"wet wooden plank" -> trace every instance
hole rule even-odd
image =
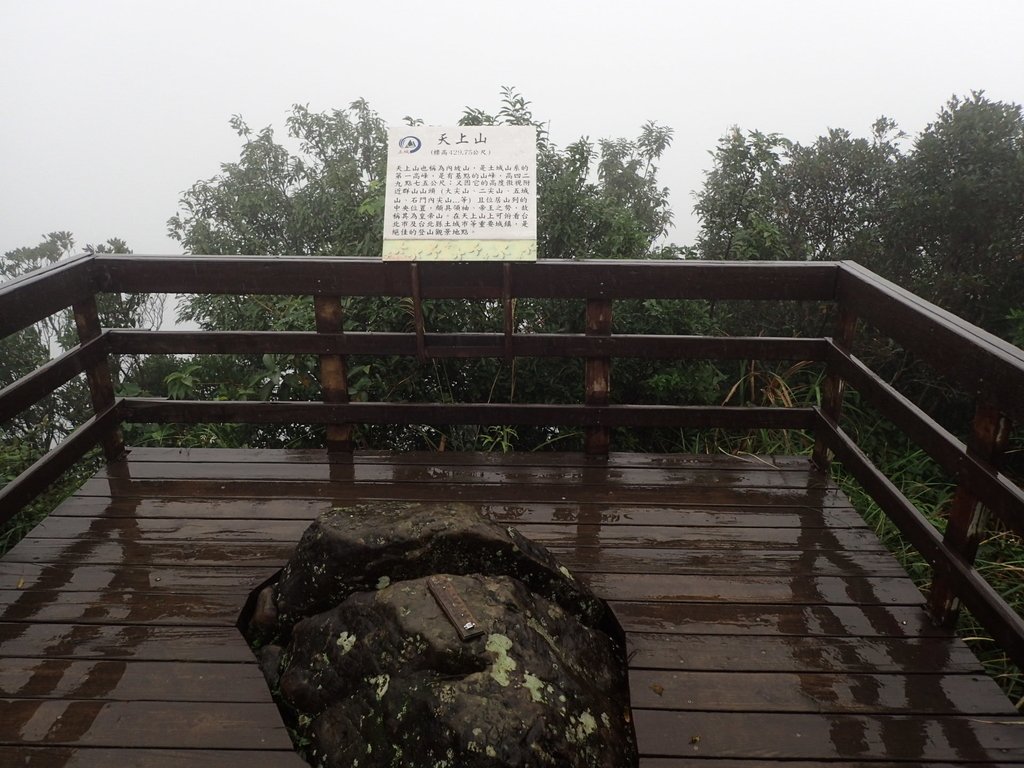
[[[7,622],[44,622],[94,624],[143,624],[173,626],[189,625],[202,626],[235,627],[244,603],[244,596],[237,594],[186,592],[162,593],[128,590],[113,587],[102,591],[66,591],[62,589],[0,590],[0,605],[5,606],[0,620]]]
[[[0,744],[27,743],[115,747],[182,748],[237,748],[242,743],[254,749],[291,749],[291,742],[275,705],[268,703],[228,703],[206,702],[201,705],[191,702],[111,702],[90,700],[0,699]]]
[[[190,749],[136,749],[80,747],[0,746],[0,766],[30,766],[34,768],[151,768],[305,768],[309,765],[292,750],[246,749],[222,749],[212,750]]]
[[[92,699],[110,701],[252,702],[259,703],[272,702],[268,686],[254,659],[249,663],[180,662],[120,660],[81,660],[62,658],[17,658],[5,657],[0,665],[0,698]]]
[[[708,713],[634,709],[633,718],[638,740],[645,755],[689,755],[755,759],[778,758],[814,760],[878,760],[890,764],[902,760],[953,761],[1019,760],[1024,751],[1024,729],[1019,718],[955,716],[936,717],[885,715],[740,713]]]
[[[3,559],[0,563],[0,590],[21,591],[28,593],[37,588],[50,589],[58,587],[64,591],[93,591],[112,590],[155,593],[178,592],[226,593],[232,595],[247,594],[274,574],[275,568],[228,566],[176,567],[172,566],[106,564],[92,565],[62,562],[40,564],[9,562]]]
[[[623,601],[647,601],[663,603],[681,602],[744,603],[854,605],[922,605],[925,599],[908,578],[872,578],[798,575],[789,577],[777,576],[739,576],[675,574],[632,574],[578,573],[579,578],[597,594],[607,599]]]
[[[612,527],[579,525],[575,526],[532,524],[514,526],[532,540],[548,545],[574,541],[582,544],[621,547],[708,549],[798,549],[802,551],[884,551],[875,534],[868,529],[828,529],[802,531],[798,529],[774,528],[740,528],[648,526],[623,525]]]
[[[612,601],[611,606],[622,627],[629,633],[753,636],[768,635],[783,637],[933,637],[950,638],[950,629],[936,627],[921,607],[901,606],[841,605],[784,605],[731,603],[726,604],[629,602]]]
[[[149,694],[169,699],[245,697],[222,692],[232,665],[252,672],[253,694],[262,684],[248,648],[234,626],[250,587],[283,563],[311,518],[335,505],[378,498],[470,501],[491,517],[551,546],[563,562],[607,597],[628,634],[635,704],[641,718],[658,711],[731,717],[786,712],[788,716],[864,718],[869,729],[894,716],[951,720],[955,711],[989,719],[1011,713],[966,647],[929,623],[919,607],[921,596],[838,491],[806,471],[806,460],[752,469],[728,457],[631,457],[594,466],[584,457],[522,457],[420,454],[407,457],[355,454],[354,470],[331,465],[321,452],[261,452],[261,462],[246,462],[247,452],[201,451],[168,458],[168,449],[144,449],[113,475],[144,465],[149,479],[94,479],[85,493],[68,501],[0,564],[0,598],[8,619],[0,625],[0,685],[0,694],[21,702],[58,701],[86,679],[114,703],[137,703]],[[745,768],[779,759],[856,762],[860,757],[821,751],[810,757],[797,751],[742,754]],[[646,739],[644,754],[688,761],[694,755],[709,767],[730,754],[695,752],[688,739],[662,754],[657,740]],[[118,752],[144,760],[191,754],[176,747],[152,751],[153,744],[126,742]],[[162,695],[146,690],[175,688],[161,679],[177,666],[180,661],[185,681],[210,670],[217,682],[204,678]],[[103,743],[91,742],[82,752],[110,757]],[[941,762],[937,749],[907,760]],[[223,744],[224,756],[249,743]],[[756,734],[763,727],[755,720],[745,726]],[[270,465],[269,478],[254,477]],[[165,719],[173,731],[176,714]]]
[[[756,549],[694,550],[674,548],[641,548],[565,545],[548,546],[563,565],[576,572],[711,575],[741,575],[846,576],[906,578],[906,572],[890,554],[881,552],[846,552],[831,550],[804,552],[797,550],[760,550]]]
[[[165,540],[161,541],[135,541],[130,544],[132,562],[154,566],[218,566],[223,568],[282,567],[294,550],[296,542],[257,542],[241,543],[229,541],[214,542],[198,541]],[[81,547],[77,538],[26,538],[4,555],[3,564],[53,562],[95,565],[115,565],[124,562],[125,545],[117,540],[94,540],[88,548]]]
[[[66,658],[83,659],[111,659],[149,661],[253,663],[253,656],[245,641],[234,626],[220,627],[133,625],[106,623],[75,624],[71,623],[35,623],[0,621],[0,657]]]
[[[145,542],[172,539],[189,541],[280,542],[296,542],[309,524],[308,520],[277,520],[261,521],[258,526],[244,519],[211,520],[162,518],[156,519],[54,517],[45,518],[31,533],[32,537],[68,539],[76,540],[79,551],[86,551],[98,540],[118,541],[129,547],[134,542]]]
[[[547,545],[566,543],[620,547],[644,547],[702,549],[800,549],[804,551],[885,551],[875,535],[870,529],[811,529],[804,531],[792,528],[722,528],[711,526],[657,526],[582,524],[518,524],[514,526],[525,536]],[[32,537],[78,539],[82,548],[87,549],[91,540],[104,539],[128,542],[174,539],[199,541],[296,542],[309,523],[305,520],[262,520],[258,526],[245,519],[224,520],[152,518],[147,519],[51,517],[41,522],[31,533]]]
[[[436,483],[526,485],[596,485],[608,488],[628,487],[631,491],[669,487],[677,489],[696,487],[822,490],[835,487],[825,477],[803,472],[790,472],[755,466],[704,471],[655,467],[632,467],[600,465],[586,467],[544,466],[507,467],[483,465],[325,464],[299,463],[142,462],[138,463],[116,463],[100,469],[95,476],[99,478],[146,480],[218,480],[296,483],[306,481],[344,480],[361,483]]]
[[[633,669],[629,676],[631,705],[641,709],[664,709],[688,711],[828,713],[966,714],[1012,716],[1017,714],[1010,702],[983,676],[978,675],[809,673],[743,672],[687,672]]]
[[[655,525],[698,525],[722,527],[762,527],[817,528],[865,527],[864,520],[850,507],[838,507],[821,510],[781,506],[733,506],[696,508],[676,500],[654,504],[550,502],[514,503],[471,503],[484,515],[503,522],[546,522]],[[97,517],[152,517],[261,520],[268,519],[312,519],[338,506],[330,500],[290,499],[208,499],[201,505],[186,499],[126,499],[107,496],[76,497],[66,500],[52,514],[56,516]]]
[[[356,483],[344,479],[344,467],[338,469],[338,478],[329,482],[302,481],[290,482],[252,480],[238,481],[139,480],[111,478],[94,478],[85,482],[78,492],[79,496],[119,496],[125,498],[226,498],[249,499],[271,498],[328,499],[337,505],[378,500],[432,501],[471,501],[489,503],[522,503],[563,501],[634,504],[672,502],[698,507],[711,505],[736,507],[757,506],[848,507],[848,501],[834,489],[825,490],[790,488],[766,489],[761,488],[694,486],[681,491],[656,487],[613,489],[598,485],[506,485],[502,484]]]
[[[816,760],[766,759],[725,759],[697,757],[660,757],[642,756],[639,761],[639,768],[878,768],[887,764],[876,761],[865,762],[861,761],[835,760],[824,761]],[[1010,766],[1019,766],[1021,762],[983,762],[942,762],[913,760],[898,763],[905,768],[1010,768]],[[699,743],[691,746],[690,753],[699,752]]]
[[[751,574],[904,577],[905,573],[892,556],[882,552],[862,552],[848,553],[832,550],[804,553],[797,550],[718,549],[696,550],[663,548],[649,549],[562,544],[548,546],[560,561],[571,570],[582,572],[672,574]],[[282,567],[294,550],[295,542],[257,542],[247,543],[166,540],[157,542],[137,541],[131,544],[132,562],[157,566]],[[62,562],[95,565],[116,565],[124,560],[124,546],[116,540],[98,541],[85,550],[72,538],[26,538],[4,556],[4,563]]]
[[[964,644],[943,639],[781,637],[763,636],[755,640],[749,637],[719,635],[691,636],[675,634],[626,634],[630,668],[691,670],[699,671],[764,672],[930,673],[976,673],[981,671],[980,663]]]
[[[807,456],[765,455],[744,453],[735,455],[715,454],[610,452],[607,458],[589,456],[581,452],[544,452],[490,453],[447,451],[417,451],[398,453],[387,451],[360,450],[354,453],[352,463],[357,464],[417,465],[465,465],[510,467],[555,465],[565,467],[607,466],[681,468],[691,469],[769,468],[807,472],[812,468]],[[127,458],[128,462],[168,461],[249,463],[254,462],[295,463],[332,463],[324,449],[230,448],[185,448],[141,446],[132,448]]]

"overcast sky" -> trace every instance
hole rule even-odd
[[[37,243],[49,230],[71,230],[81,244],[122,236],[137,253],[180,253],[165,231],[181,191],[238,156],[238,140],[226,122],[236,112],[257,128],[271,123],[282,132],[290,104],[303,102],[316,111],[341,107],[362,96],[393,125],[409,114],[433,124],[453,123],[468,104],[496,112],[501,85],[514,85],[532,102],[535,116],[549,121],[553,141],[562,146],[578,137],[633,136],[649,118],[675,128],[675,142],[663,160],[662,180],[672,191],[676,243],[689,244],[699,228],[691,207],[717,141],[733,124],[809,142],[832,126],[866,136],[874,119],[885,113],[911,134],[921,130],[950,96],[983,88],[992,99],[1024,102],[1024,3],[1017,0],[957,2],[784,2],[605,2],[601,1],[335,2],[192,0],[0,0],[0,252]]]

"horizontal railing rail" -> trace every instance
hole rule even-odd
[[[630,261],[410,264],[339,258],[185,256],[165,257],[99,254],[81,257],[0,286],[0,337],[5,337],[69,307],[74,310],[80,345],[0,390],[0,421],[15,417],[76,376],[87,374],[95,415],[0,491],[0,520],[6,520],[94,446],[102,444],[109,460],[121,453],[120,423],[231,423],[327,425],[326,447],[340,461],[352,450],[354,424],[519,425],[584,428],[586,451],[599,455],[608,451],[611,429],[655,427],[804,430],[816,436],[813,460],[824,470],[835,456],[934,569],[929,605],[936,622],[952,624],[962,601],[1015,662],[1024,666],[1024,622],[973,566],[988,509],[1010,531],[1024,536],[1024,490],[999,469],[1012,418],[1024,418],[1024,352],[850,262],[812,263]],[[349,402],[347,358],[357,356],[432,359],[570,358],[584,361],[580,403],[489,403]],[[626,358],[677,361],[711,360],[812,361],[826,371],[821,405],[773,407],[613,404],[611,361]],[[320,361],[321,401],[213,401],[113,396],[108,360],[115,355],[239,355],[268,353],[317,355]],[[731,337],[614,333],[615,302],[636,299],[720,301],[810,301],[832,303],[839,322],[829,338]],[[147,331],[99,327],[95,296],[102,292],[311,296],[311,331]],[[851,388],[933,459],[957,484],[943,533],[873,463],[844,428],[844,393]],[[974,398],[976,415],[963,440],[853,354],[859,323],[875,329]],[[504,319],[503,331],[432,332],[425,328],[423,302],[441,299],[484,300]],[[412,301],[412,330],[403,332],[372,330],[344,331],[344,298],[393,297]],[[583,333],[539,333],[516,326],[512,304],[519,299],[577,300],[584,306]]]
[[[512,334],[507,346],[505,335],[496,333],[428,333],[424,334],[425,349],[431,357],[444,358],[479,357],[504,357],[510,352],[515,357],[568,357],[607,356],[621,358],[671,359],[792,360],[824,361],[830,345],[823,338],[672,336],[621,334],[605,337],[576,334]],[[110,351],[116,354],[352,354],[376,356],[414,356],[418,353],[416,338],[405,332],[348,332],[333,334],[298,332],[201,331],[197,332],[108,330]]]
[[[146,293],[156,291],[179,293],[408,297],[418,294],[422,299],[501,299],[506,293],[521,298],[694,299],[833,300],[839,268],[835,263],[773,262],[590,261],[544,261],[533,263],[510,263],[462,262],[414,264],[333,257],[251,257],[187,256],[175,257],[102,255],[95,256],[96,280],[101,291]]]

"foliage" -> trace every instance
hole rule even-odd
[[[278,142],[271,127],[255,132],[237,115],[230,122],[243,142],[238,161],[222,165],[219,175],[195,184],[182,195],[180,212],[169,220],[169,232],[189,252],[209,254],[252,253],[380,257],[386,157],[386,132],[383,120],[362,99],[341,110],[316,114],[296,105],[287,121],[288,138],[297,152]],[[562,150],[552,144],[543,123],[533,116],[529,102],[512,88],[504,88],[496,113],[468,106],[458,122],[463,125],[533,125],[537,131],[538,169],[538,249],[541,258],[638,258],[654,254],[672,219],[667,190],[657,184],[658,161],[671,142],[672,130],[648,121],[636,139],[610,139],[593,143],[583,137]],[[573,402],[580,399],[583,377],[579,362],[552,360],[456,362],[350,358],[350,396],[368,400]],[[177,395],[237,399],[319,399],[317,361],[311,355],[190,360],[188,374],[175,374],[167,381]],[[179,307],[180,317],[205,329],[312,330],[313,306],[309,298],[266,296],[192,296]],[[502,446],[531,447],[566,437],[546,430],[522,428],[499,436],[473,428],[449,427],[440,432],[423,427],[367,427],[357,436],[363,445],[464,448]],[[504,322],[499,302],[424,301],[425,324],[430,331],[501,331]],[[353,298],[344,300],[346,330],[398,331],[412,328],[413,310],[408,300]],[[582,303],[518,300],[515,311],[517,328],[539,332],[582,332]],[[321,430],[302,427],[275,429],[241,427],[230,434],[248,445],[322,444]],[[409,116],[412,126],[423,122]]]
[[[953,97],[906,150],[902,148],[903,133],[885,116],[874,123],[870,138],[855,138],[845,130],[832,129],[807,147],[776,134],[731,129],[713,153],[713,164],[694,207],[702,222],[696,252],[706,259],[856,260],[917,294],[1007,339],[1019,331],[1020,296],[1024,294],[1024,120],[1020,105],[992,101],[976,91],[966,98]]]

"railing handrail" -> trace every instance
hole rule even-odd
[[[83,254],[1,283],[0,284],[0,339],[5,338],[54,314],[95,293],[95,255]]]
[[[483,262],[447,262],[409,263],[345,257],[177,256],[170,257],[98,254],[93,264],[101,291],[350,296],[413,296],[414,281],[422,299],[461,298],[502,299],[506,274],[510,295],[525,298],[833,300],[839,267],[838,263],[814,262],[753,262],[641,260],[542,261],[505,263]]]
[[[1011,416],[1024,419],[1024,352],[853,263],[614,261],[511,263],[398,263],[336,257],[153,256],[89,254],[0,285],[0,339],[72,305],[82,344],[0,391],[0,415],[11,417],[85,370],[97,415],[0,492],[0,522],[10,516],[3,504],[28,501],[90,447],[103,440],[109,459],[120,443],[110,438],[121,422],[231,422],[328,424],[328,446],[352,448],[346,422],[373,423],[557,424],[587,427],[587,446],[607,452],[610,426],[675,426],[743,428],[812,429],[819,439],[814,458],[823,463],[833,451],[936,570],[931,610],[947,624],[956,616],[956,596],[965,602],[1016,662],[1024,666],[1024,623],[971,566],[977,544],[977,508],[984,502],[1014,531],[1024,534],[1024,491],[999,472],[999,454]],[[348,403],[344,358],[351,354],[463,358],[576,356],[585,360],[585,399],[580,404],[400,403]],[[611,405],[608,396],[610,359],[624,357],[659,359],[784,359],[820,361],[826,366],[825,402],[819,408],[769,408]],[[236,402],[114,398],[103,376],[108,354],[290,352],[320,355],[324,402]],[[840,321],[832,338],[712,337],[612,333],[612,302],[620,299],[803,300],[835,302]],[[96,292],[156,292],[314,296],[316,331],[147,331],[98,328]],[[850,384],[959,482],[946,534],[941,536],[841,429],[843,388]],[[976,397],[977,412],[968,441],[960,440],[871,370],[852,351],[858,320],[869,324]],[[503,332],[432,333],[423,328],[421,301],[436,299],[478,299],[505,302],[506,322]],[[415,332],[342,332],[340,296],[411,297],[416,307]],[[511,298],[587,300],[585,334],[517,332],[510,321]]]
[[[1024,421],[1024,351],[1004,340],[913,294],[853,262],[840,262],[836,293],[836,300],[853,308],[857,316],[961,386],[970,394],[998,401],[1000,407],[1020,421]]]

